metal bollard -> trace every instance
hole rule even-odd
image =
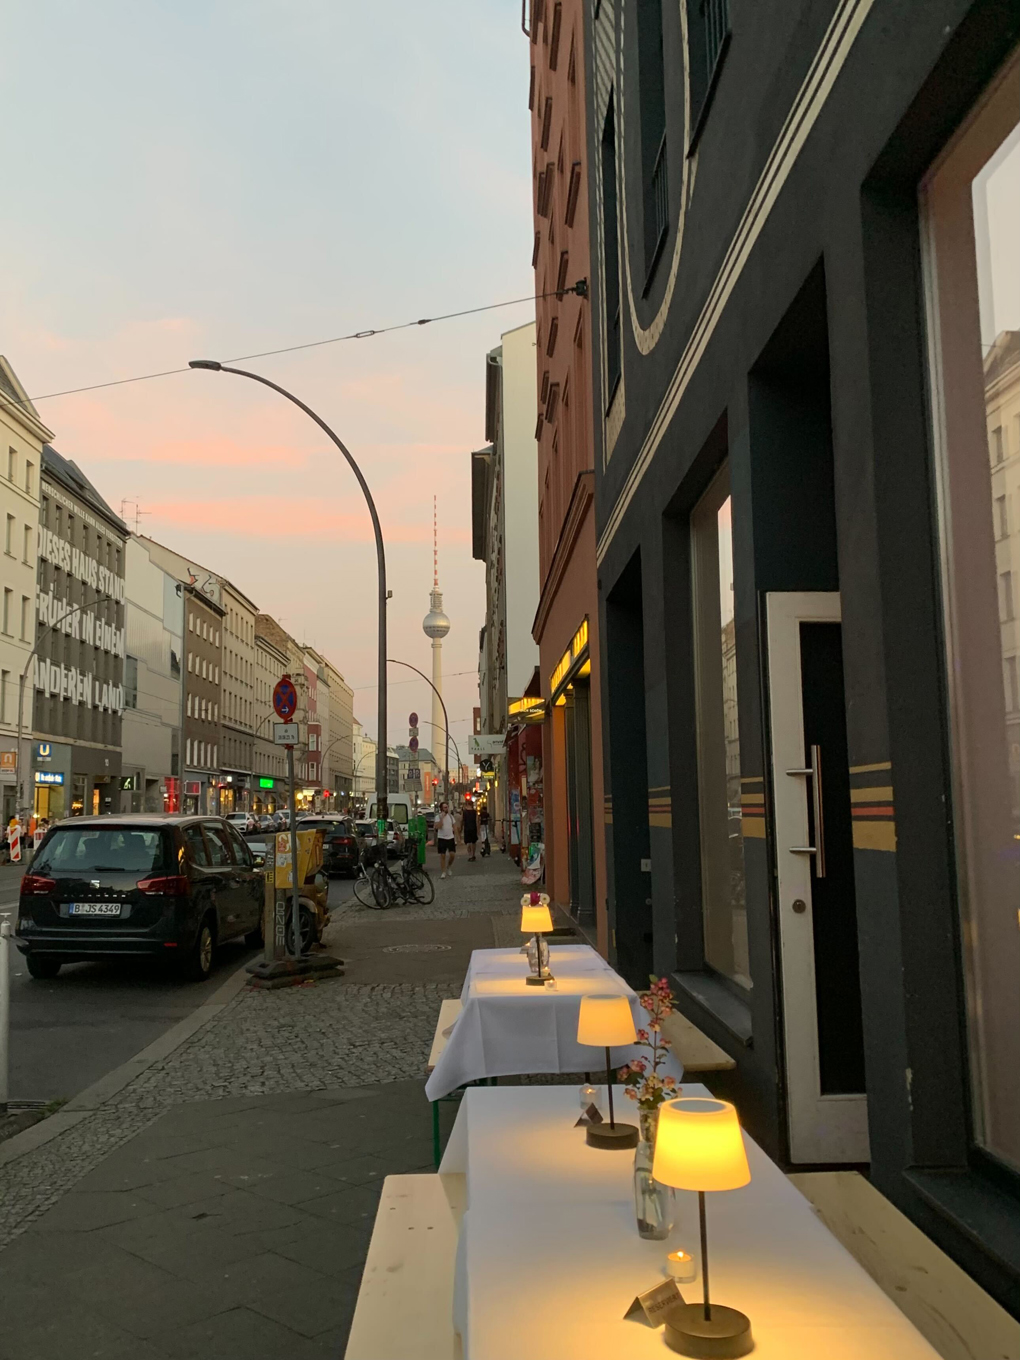
[[[9,1066],[10,954],[11,927],[8,918],[4,917],[0,920],[0,1115],[6,1114],[8,1105]]]

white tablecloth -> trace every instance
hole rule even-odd
[[[517,950],[498,949],[473,951],[461,998],[463,1006],[442,1055],[425,1088],[428,1098],[434,1101],[469,1082],[488,1077],[540,1073],[591,1073],[596,1082],[605,1069],[605,1051],[576,1043],[580,998],[586,994],[623,994],[630,999],[637,1028],[648,1020],[635,992],[588,946],[569,945],[550,948],[550,968],[556,981],[551,988],[530,987],[524,982],[529,970],[526,957]],[[612,1050],[612,1061],[617,1068],[638,1055],[647,1056],[647,1050],[634,1046]],[[679,1078],[683,1071],[671,1056],[669,1068],[661,1069]],[[634,1107],[624,1098],[622,1107]]]
[[[587,1360],[610,1355],[616,1360],[659,1360],[669,1354],[662,1332],[622,1319],[633,1297],[663,1281],[666,1252],[682,1247],[699,1257],[697,1196],[678,1191],[679,1222],[668,1242],[645,1242],[637,1236],[632,1199],[632,1155],[586,1147],[583,1129],[572,1127],[577,1105],[570,1087],[471,1088],[464,1097],[440,1171],[466,1174],[467,1203],[458,1250],[453,1319],[463,1342],[464,1360]],[[752,1183],[741,1190],[707,1196],[713,1299],[749,1314],[757,1360],[936,1360],[938,1355],[816,1217],[809,1203],[745,1134]],[[701,1301],[701,1281],[680,1287],[687,1301]],[[703,1086],[685,1082],[685,1095],[708,1095]]]

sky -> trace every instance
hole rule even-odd
[[[7,117],[0,344],[64,455],[76,461],[116,511],[126,499],[139,505],[141,530],[229,579],[297,638],[325,652],[355,689],[355,714],[375,734],[376,564],[369,514],[351,471],[308,418],[275,394],[241,378],[198,371],[63,397],[46,394],[180,366],[195,357],[230,358],[532,294],[528,55],[518,0],[379,0],[24,0],[6,8],[0,66]],[[526,304],[473,317],[249,362],[248,366],[293,391],[333,426],[360,463],[376,500],[388,548],[389,654],[430,672],[429,642],[420,629],[432,583],[432,494],[438,495],[440,581],[452,627],[444,645],[445,690],[454,740],[464,749],[477,692],[478,633],[484,614],[484,567],[471,558],[469,451],[484,445],[484,358],[502,334],[532,317]],[[406,711],[431,712],[427,685],[390,674],[390,742],[406,740]]]

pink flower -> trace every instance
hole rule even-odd
[[[637,1038],[639,1042],[649,1042],[649,1035],[647,1029],[637,1029]]]
[[[633,1101],[638,1101],[638,1094],[636,1090],[632,1088],[628,1087],[626,1091],[626,1096]]]

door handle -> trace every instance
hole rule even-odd
[[[823,804],[822,765],[821,753],[819,744],[811,744],[810,749],[810,767],[788,770],[787,775],[793,777],[809,777],[811,781],[811,789],[815,846],[790,847],[790,853],[801,854],[810,854],[815,856],[815,877],[824,879],[826,872]]]

